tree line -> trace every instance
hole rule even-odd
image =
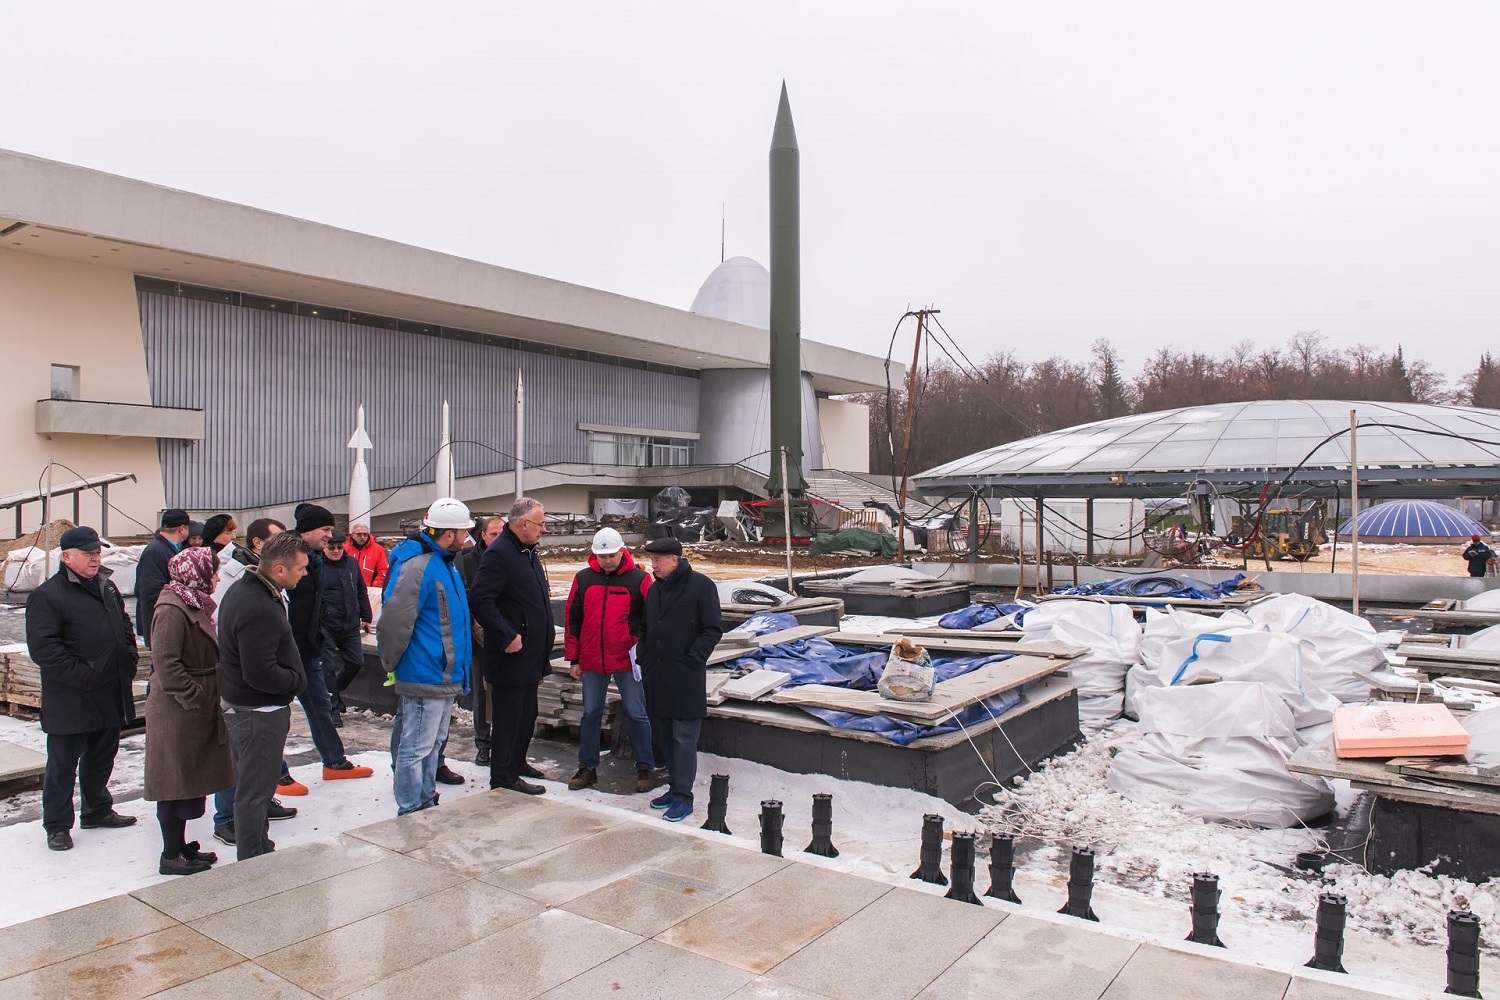
[[[1133,379],[1126,376],[1117,352],[1107,339],[1095,340],[1087,362],[1055,357],[1039,362],[1022,362],[1010,351],[993,354],[978,364],[950,357],[920,364],[916,385],[909,461],[905,466],[913,474],[1003,443],[1101,419],[1195,405],[1269,399],[1329,399],[1445,403],[1500,409],[1500,364],[1488,353],[1452,386],[1425,361],[1407,358],[1400,346],[1390,354],[1362,344],[1339,351],[1328,347],[1318,332],[1296,333],[1285,346],[1266,349],[1242,341],[1220,355],[1163,347],[1150,356]],[[870,407],[872,474],[900,474],[908,402],[906,383],[856,397]]]

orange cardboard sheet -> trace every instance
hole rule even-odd
[[[1359,706],[1345,706],[1336,710],[1334,718],[1334,743],[1336,755],[1341,758],[1382,758],[1400,756],[1442,756],[1465,755],[1469,745],[1469,735],[1449,709],[1440,703],[1420,704],[1382,702]]]

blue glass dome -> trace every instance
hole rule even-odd
[[[1489,536],[1489,531],[1484,526],[1460,512],[1437,503],[1419,500],[1401,500],[1378,504],[1360,512],[1356,518],[1360,539],[1379,539],[1383,541],[1439,542],[1467,541],[1472,535]],[[1340,525],[1336,534],[1347,539],[1351,533],[1352,518]]]

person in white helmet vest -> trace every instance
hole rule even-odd
[[[575,791],[596,784],[600,753],[601,723],[609,682],[613,679],[620,694],[621,707],[628,719],[637,772],[636,792],[647,792],[656,786],[651,734],[641,677],[633,655],[644,614],[650,576],[635,564],[618,531],[607,526],[594,535],[588,567],[576,573],[567,601],[565,616],[565,656],[571,665],[570,675],[583,683],[583,711],[580,727],[579,767],[568,786]]]
[[[389,572],[383,594],[378,643],[383,666],[393,675],[400,725],[393,767],[393,782],[398,816],[436,805],[436,778],[456,696],[470,690],[472,647],[468,599],[455,559],[473,522],[464,503],[452,498],[441,498],[430,505],[419,531],[391,551]]]

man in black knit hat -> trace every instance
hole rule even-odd
[[[332,703],[325,672],[334,661],[329,654],[323,632],[323,594],[321,586],[323,551],[333,533],[334,517],[326,508],[308,502],[296,506],[294,534],[308,547],[308,572],[296,586],[287,590],[288,616],[296,645],[306,675],[307,685],[298,697],[308,721],[310,734],[323,762],[323,780],[367,777],[374,773],[372,768],[355,764],[348,759],[333,718]]]
[[[140,556],[137,566],[135,582],[136,605],[135,632],[141,636],[149,649],[152,616],[157,599],[168,581],[167,562],[186,545],[190,530],[190,520],[185,510],[174,508],[163,511],[159,528]]]

